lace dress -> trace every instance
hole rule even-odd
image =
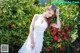
[[[35,46],[33,50],[30,45],[30,39],[31,41],[30,36],[29,34],[28,36],[21,48],[19,49],[18,53],[40,53],[42,49],[43,43],[44,32],[46,29],[48,25],[46,21],[45,20],[42,24],[42,22],[43,17],[41,13],[39,16],[38,14],[38,17],[36,21],[35,20],[33,35],[34,33],[33,38],[34,36],[34,40]]]

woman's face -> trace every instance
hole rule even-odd
[[[45,14],[46,18],[47,18],[51,17],[54,13],[54,12],[51,8],[47,8],[45,12]]]

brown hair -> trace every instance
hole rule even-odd
[[[48,6],[47,8],[52,9],[54,13],[51,17],[45,19],[47,19],[48,26],[46,30],[50,31],[51,27],[51,23],[53,23],[52,18],[55,17],[56,17],[56,9],[52,8],[52,6]]]

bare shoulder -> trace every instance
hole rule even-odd
[[[37,20],[39,14],[34,14],[32,21],[33,20]]]
[[[37,18],[36,19],[42,14],[36,14],[33,16]]]
[[[41,14],[36,14],[33,16],[37,18],[36,19],[41,16],[43,15]]]
[[[39,16],[43,14],[35,14],[35,16]]]
[[[38,16],[38,14],[34,14],[33,18],[37,18]]]
[[[38,16],[40,14],[36,14],[33,16]]]

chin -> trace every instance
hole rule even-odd
[[[50,18],[47,16],[46,14],[46,18]]]

